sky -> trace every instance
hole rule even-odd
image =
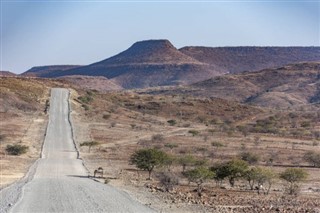
[[[50,1],[40,0],[1,0],[1,54],[0,69],[17,73],[21,73],[35,66],[68,64],[87,65],[110,57],[129,48],[132,44],[138,41],[152,39],[168,39],[175,47],[180,48],[186,46],[207,46],[211,47],[226,46],[320,46],[320,0],[247,0],[243,1],[237,0],[230,1],[226,0],[188,1],[151,0],[137,1],[114,1],[54,0]]]

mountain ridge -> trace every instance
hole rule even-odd
[[[111,57],[85,66],[71,65],[65,65],[34,67],[21,75],[26,76],[47,77],[52,78],[64,76],[78,75],[91,76],[103,76],[125,89],[135,89],[162,86],[187,85],[229,73],[238,73],[248,71],[255,71],[270,68],[284,66],[291,63],[297,63],[303,61],[320,61],[320,47],[260,47],[256,46],[224,47],[195,47],[189,46],[178,49],[168,40],[163,39],[157,40],[148,40],[136,42],[127,49]]]

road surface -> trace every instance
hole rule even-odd
[[[10,210],[10,212],[22,212],[26,213],[45,212],[140,212],[153,212],[153,210],[135,201],[126,193],[116,189],[111,186],[96,182],[88,178],[88,174],[80,159],[77,159],[77,151],[73,142],[70,122],[69,121],[69,106],[68,102],[69,90],[56,88],[51,91],[49,122],[42,153],[42,158],[38,160],[35,173],[33,179],[22,187],[22,194],[19,200]]]

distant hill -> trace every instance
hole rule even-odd
[[[248,103],[268,107],[278,107],[280,108],[295,107],[308,104],[320,104],[320,62],[309,62],[307,63],[302,63],[292,64],[278,68],[270,69],[265,69],[260,71],[239,73],[240,74],[230,74],[216,77],[190,85],[186,87],[162,89],[163,90],[151,90],[145,92],[151,94],[156,94],[160,93],[165,94],[182,94],[207,97],[223,98],[223,99],[236,101],[244,103]]]
[[[96,63],[85,66],[71,65],[59,65],[34,67],[21,75],[24,76],[29,76],[51,78],[76,75],[89,76],[102,76],[107,78],[108,80],[104,89],[101,82],[106,80],[99,81],[99,89],[105,90],[109,90],[110,81],[121,88],[128,89],[132,89],[162,86],[166,86],[187,85],[229,73],[238,73],[246,71],[254,71],[283,66],[287,64],[293,63],[313,61],[320,61],[320,47],[219,47],[215,48],[209,47],[185,47],[178,50],[167,40],[147,40],[134,43],[130,48],[114,56]],[[86,80],[82,79],[82,82],[88,82],[88,77]],[[90,79],[90,82],[97,80]]]
[[[83,76],[79,75],[78,76],[74,75],[75,76],[63,76],[58,78],[61,79],[62,79],[75,86],[79,88],[93,90],[97,90],[101,92],[117,90],[122,90],[123,88],[117,84],[110,80],[104,77],[87,76]]]
[[[7,76],[8,77],[12,77],[16,76],[16,74],[9,71],[0,71],[0,77]]]
[[[207,64],[199,61],[182,53],[178,50],[167,40],[148,40],[135,43],[127,50],[107,59],[90,65],[68,70],[66,71],[54,72],[53,76],[46,75],[45,77],[57,77],[65,75],[77,75],[100,76],[104,76],[112,80],[125,88],[141,88],[153,86],[174,85],[193,83],[198,81],[207,79],[214,76],[222,74],[222,70],[216,66]]]
[[[55,77],[56,75],[56,73],[63,73],[68,70],[79,67],[82,67],[78,65],[50,65],[48,66],[37,66],[32,68],[25,72],[21,74],[21,76],[36,77],[47,77],[45,78]]]
[[[215,65],[228,72],[233,73],[237,73],[245,71],[256,71],[269,68],[273,68],[283,66],[291,63],[304,62],[316,61],[320,61],[320,47],[215,47],[217,48],[209,47],[184,47],[180,49],[181,52],[202,62]]]

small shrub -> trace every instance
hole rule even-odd
[[[112,116],[109,114],[104,114],[103,117],[103,119],[107,119],[106,120],[110,118]]]
[[[179,181],[178,177],[174,174],[170,172],[160,172],[162,173],[158,173],[157,176],[160,181],[161,184],[165,187],[166,191],[169,191],[173,189],[174,187],[174,186],[178,185]]]
[[[177,125],[175,124],[177,123],[176,120],[170,119],[172,120],[168,120],[167,123],[171,126]]]
[[[217,147],[223,147],[224,145],[224,144],[220,142],[215,141],[211,143],[212,146]]]
[[[134,129],[135,129],[136,125],[137,124],[130,124],[131,128]]]
[[[82,104],[82,106],[86,112],[87,111],[89,110],[89,106],[85,104]]]
[[[258,162],[260,158],[258,155],[250,152],[242,152],[240,155],[240,159],[241,159],[249,163],[250,164],[254,164]]]
[[[106,178],[104,182],[106,184],[110,183],[110,179],[108,178]]]
[[[318,152],[313,151],[309,151],[304,154],[304,159],[313,166],[316,167],[320,167],[320,152],[316,153]]]
[[[196,130],[190,130],[187,132],[192,134],[192,136],[195,136],[199,134],[200,132]]]
[[[166,147],[171,149],[172,150],[174,148],[178,147],[178,145],[173,143],[168,143],[164,145]]]
[[[152,136],[151,141],[154,142],[161,142],[165,139],[164,138],[162,134],[156,134]]]
[[[15,145],[7,145],[6,150],[8,154],[13,155],[18,155],[25,154],[29,148],[28,146],[17,144],[13,144]]]
[[[0,135],[0,142],[4,141],[5,139],[5,135],[1,134]]]

